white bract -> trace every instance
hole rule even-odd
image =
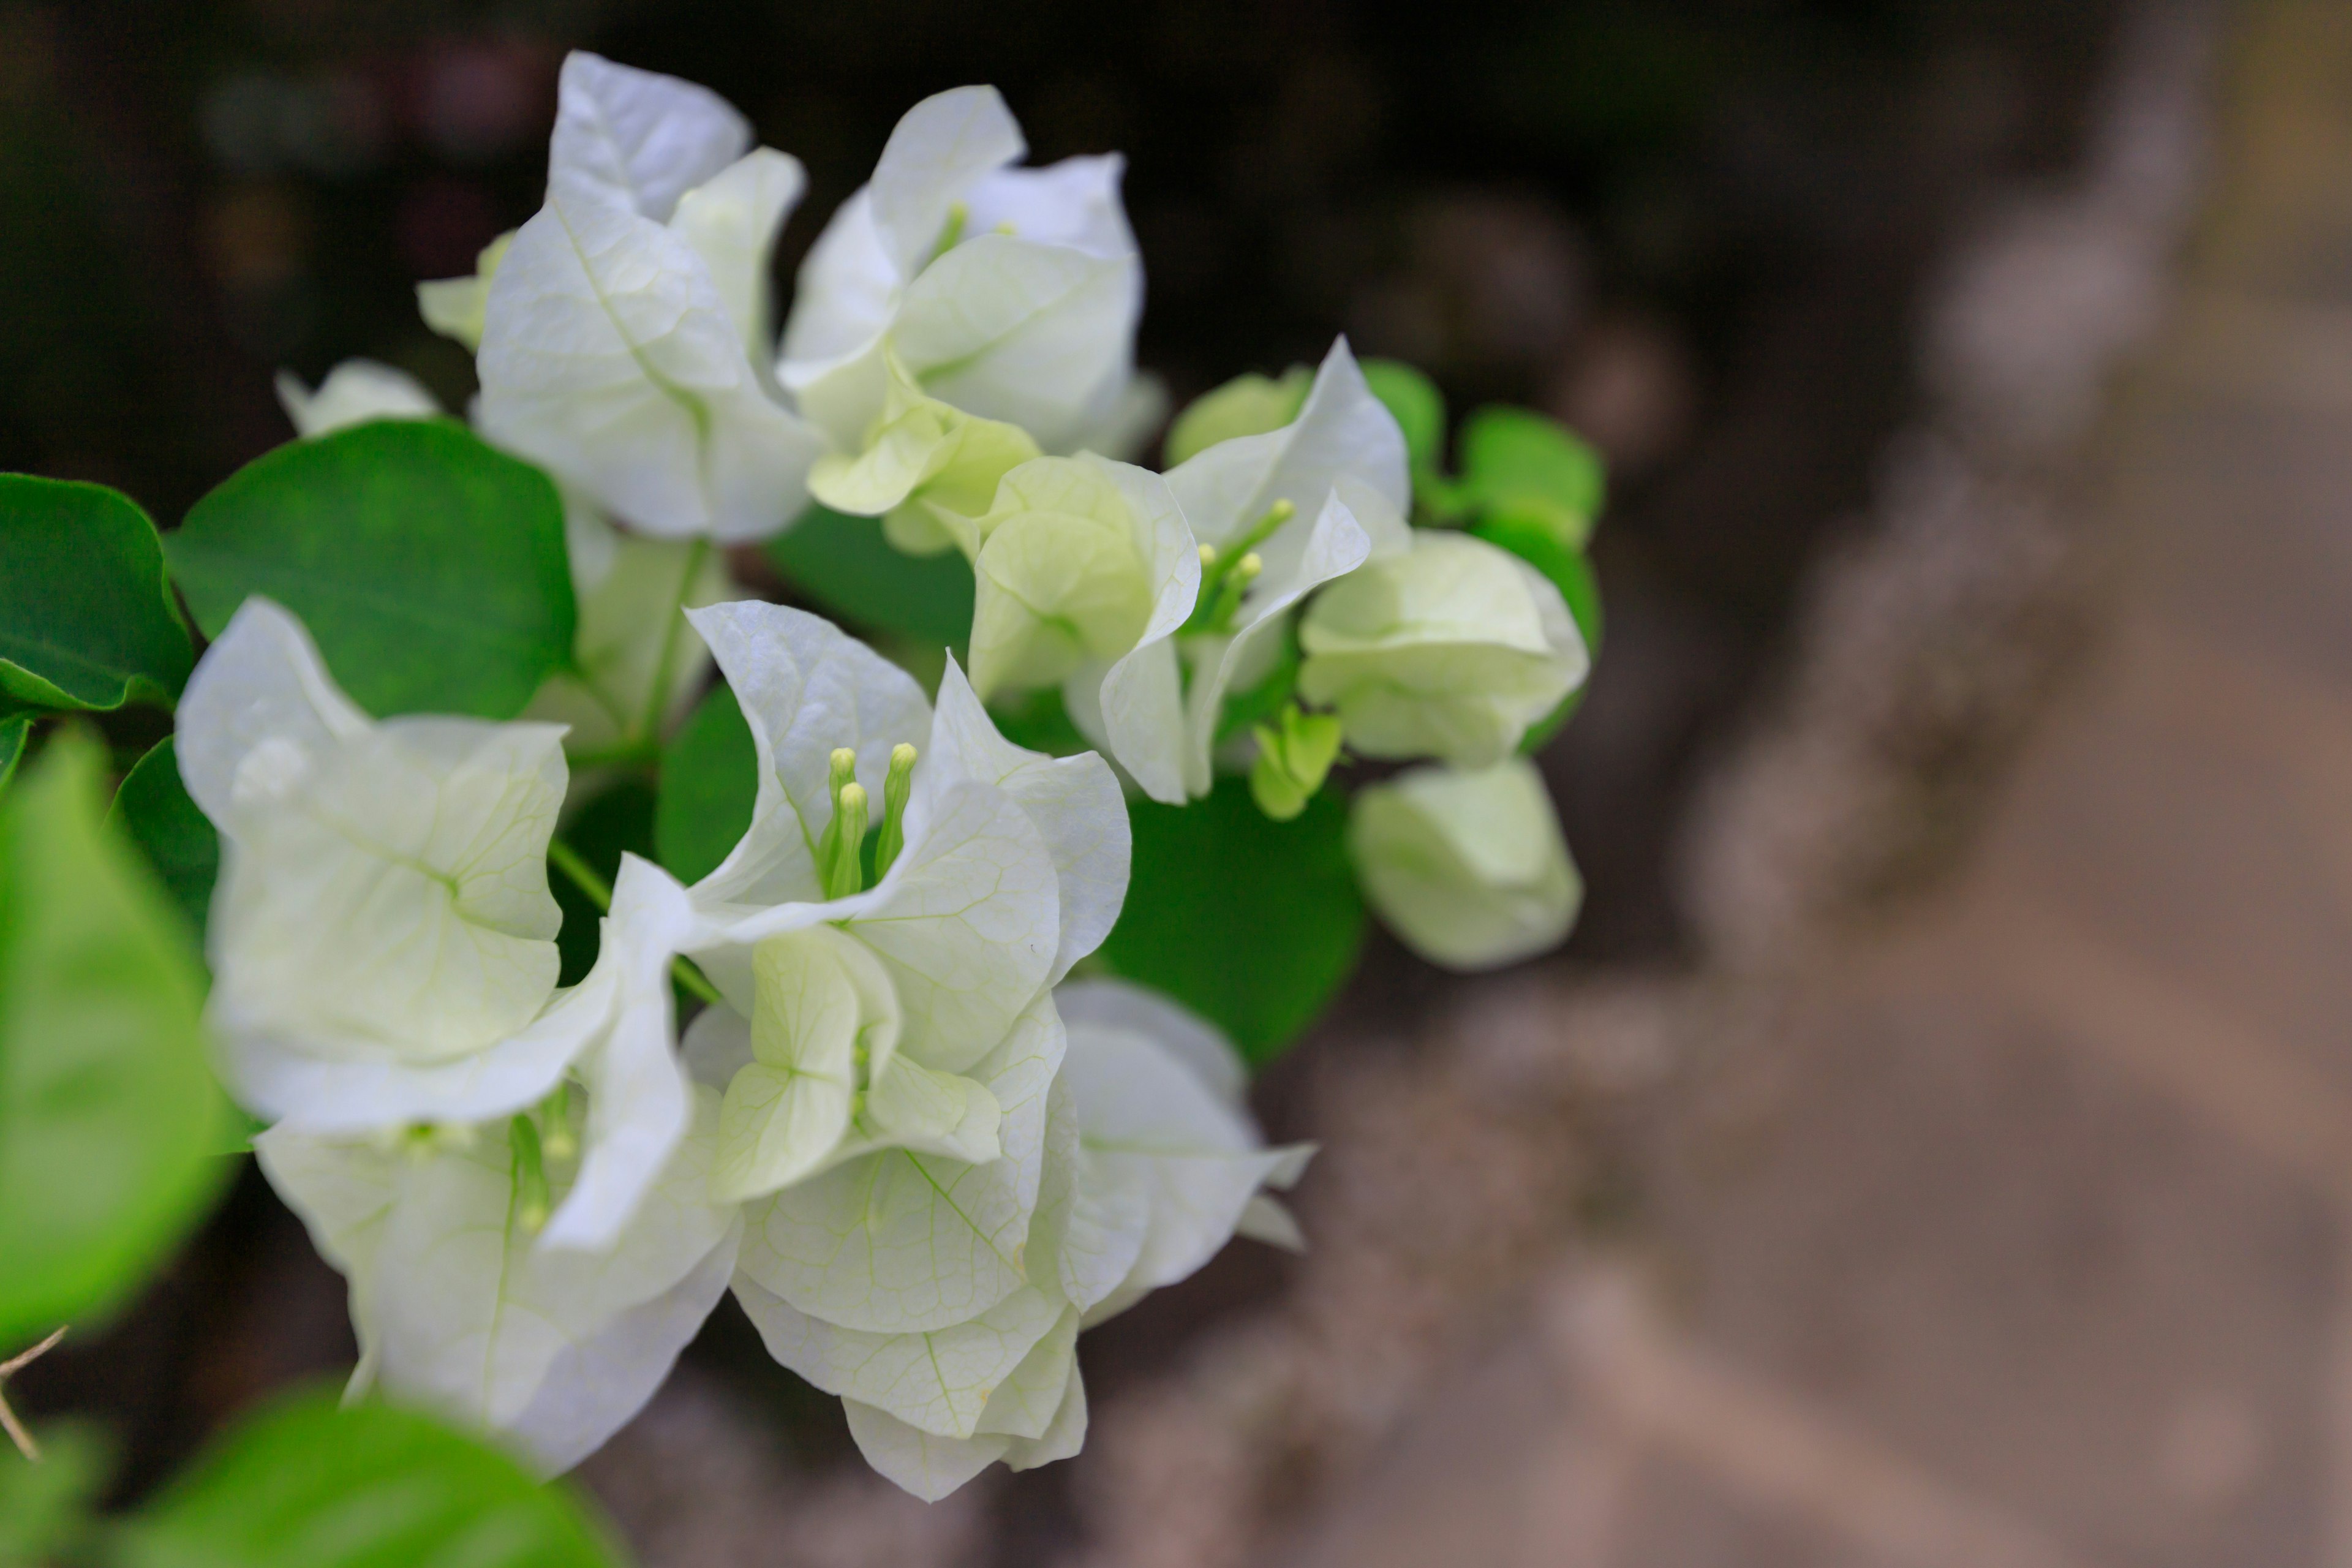
[[[646,1402],[727,1289],[740,1225],[732,1206],[710,1199],[708,1177],[717,1117],[716,1096],[698,1090],[690,1131],[667,1156],[627,1224],[593,1252],[544,1246],[541,1229],[549,1202],[566,1202],[581,1179],[576,1152],[605,1096],[569,1093],[512,1121],[383,1139],[322,1138],[280,1124],[255,1139],[257,1155],[274,1189],[302,1216],[320,1253],[346,1276],[362,1355],[351,1393],[373,1388],[518,1445],[542,1474],[557,1474],[593,1451]]]
[[[176,755],[188,793],[221,834],[221,869],[206,934],[214,983],[206,1014],[226,1080],[244,1104],[302,1134],[350,1137],[421,1122],[472,1121],[509,1115],[541,1102],[572,1071],[600,1095],[578,1184],[549,1232],[554,1244],[601,1247],[618,1230],[686,1127],[687,1089],[670,1047],[673,1024],[666,966],[689,914],[682,889],[641,862],[624,872],[597,964],[578,987],[557,989],[559,910],[548,889],[545,855],[567,779],[556,726],[427,716],[371,721],[336,688],[299,621],[258,596],[243,605],[194,673],[179,705]]]
[[[1509,755],[1524,735],[1584,679],[1590,665],[1584,643],[1556,585],[1519,557],[1465,533],[1419,531],[1408,552],[1372,563],[1319,595],[1300,625],[1299,692],[1307,700],[1337,708],[1348,744],[1366,755],[1394,758],[1434,756],[1468,768],[1490,765]]]
[[[406,373],[372,360],[354,358],[337,364],[315,390],[308,389],[292,372],[280,371],[274,384],[280,403],[299,437],[310,438],[377,419],[422,419],[440,416],[444,411],[423,385]]]
[[[770,369],[766,268],[776,234],[804,184],[799,163],[772,149],[749,151],[749,125],[707,89],[574,52],[562,68],[546,204],[492,264],[478,358],[480,428],[494,442],[541,463],[632,527],[654,535],[709,534],[723,542],[754,539],[784,528],[805,505],[807,472],[825,443],[783,403]]]
[[[1084,1438],[1087,1406],[1075,1352],[1078,1329],[1113,1315],[1151,1289],[1189,1276],[1238,1231],[1296,1246],[1297,1227],[1263,1189],[1295,1183],[1311,1151],[1304,1147],[1268,1150],[1241,1104],[1241,1065],[1221,1036],[1171,1004],[1116,982],[1065,985],[1054,999],[1066,1019],[1066,1058],[1047,1098],[1040,1194],[1014,1290],[959,1321],[926,1330],[882,1332],[851,1331],[802,1310],[744,1269],[734,1289],[777,1359],[844,1401],[852,1434],[871,1464],[895,1482],[929,1501],[950,1493],[994,1461],[1020,1470],[1076,1454]]]
[[[887,416],[888,356],[894,353],[923,392],[969,413],[1021,426],[1048,453],[1116,447],[1118,427],[1132,426],[1133,337],[1141,305],[1141,264],[1117,192],[1123,162],[1116,156],[1076,157],[1040,170],[1012,167],[1026,152],[1020,130],[993,87],[967,87],[927,98],[900,120],[866,184],[838,209],[803,263],[785,330],[777,377],[840,448],[863,452]]]
[[[1356,793],[1349,831],[1351,857],[1365,896],[1389,927],[1423,956],[1449,969],[1474,971],[1498,967],[1546,951],[1566,938],[1580,906],[1582,889],[1541,776],[1530,761],[1517,757],[1492,767],[1468,771],[1424,765]]]

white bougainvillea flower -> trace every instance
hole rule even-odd
[[[751,133],[740,115],[706,89],[575,51],[563,66],[545,207],[517,233],[488,283],[479,357],[479,426],[492,441],[541,463],[627,524],[652,535],[709,534],[723,542],[759,538],[786,526],[805,505],[807,471],[825,443],[782,401],[768,367],[766,268],[776,233],[804,184],[799,163],[772,149],[746,152]]]
[[[574,757],[592,757],[656,738],[688,709],[703,688],[709,666],[708,652],[679,612],[740,597],[742,591],[729,575],[724,555],[701,541],[652,539],[618,531],[589,507],[567,496],[567,551],[578,609],[572,667],[549,677],[522,717],[568,726],[564,745]]]
[[[756,743],[759,795],[746,837],[691,894],[698,919],[685,947],[724,996],[689,1031],[688,1056],[724,1090],[715,1180],[721,1195],[751,1199],[744,1266],[781,1296],[845,1327],[884,1332],[961,1321],[1018,1287],[1017,1256],[1034,1205],[1045,1089],[1060,1060],[1060,1036],[1042,992],[1103,939],[1123,900],[1129,862],[1126,814],[1115,777],[1098,756],[1054,759],[1004,742],[952,662],[943,677],[936,715],[906,674],[816,617],[779,606],[740,603],[693,614],[741,706]],[[871,885],[859,851],[872,798],[883,802]]]
[[[1297,1227],[1264,1189],[1292,1184],[1312,1152],[1304,1147],[1268,1150],[1241,1104],[1242,1064],[1220,1035],[1171,1003],[1115,981],[1065,985],[1055,998],[1066,1022],[1067,1054],[1050,1097],[1042,1191],[1018,1290],[962,1322],[929,1331],[879,1334],[846,1331],[796,1309],[740,1271],[734,1289],[777,1359],[844,1401],[852,1434],[871,1464],[898,1485],[931,1501],[954,1490],[993,1462],[1021,1470],[1076,1454],[1084,1440],[1087,1406],[1075,1351],[1078,1329],[1110,1316],[1154,1289],[1191,1275],[1238,1231],[1295,1247]]]
[[[674,1027],[667,966],[691,918],[684,889],[642,861],[625,867],[596,965],[578,987],[556,989],[558,909],[548,889],[545,856],[567,777],[555,726],[434,717],[369,720],[333,684],[299,621],[258,596],[247,602],[197,666],[179,705],[176,757],[191,796],[220,832],[222,866],[206,936],[215,981],[206,1014],[226,1079],[244,1104],[307,1135],[341,1136],[510,1115],[542,1100],[572,1071],[600,1094],[575,1193],[550,1229],[557,1245],[601,1246],[616,1231],[686,1126],[685,1083],[671,1047]]]
[[[1566,938],[1580,907],[1582,887],[1540,774],[1529,761],[1517,757],[1492,767],[1470,771],[1424,765],[1357,792],[1352,802],[1348,840],[1359,880],[1383,921],[1419,954],[1451,970],[1477,971],[1502,966],[1549,950]]]
[[[354,358],[337,364],[315,390],[309,389],[289,371],[280,371],[275,381],[276,395],[299,437],[311,437],[378,419],[420,419],[442,416],[443,409],[423,385],[406,373],[372,360]]]
[[[256,1138],[256,1153],[275,1191],[302,1216],[320,1253],[346,1277],[362,1358],[352,1382],[353,1396],[371,1387],[518,1446],[542,1474],[558,1474],[593,1451],[646,1404],[726,1289],[734,1263],[740,1219],[708,1194],[717,1117],[716,1095],[694,1090],[691,1131],[675,1142],[627,1223],[594,1251],[549,1247],[541,1229],[551,1204],[565,1205],[583,1178],[576,1152],[604,1108],[605,1092],[572,1089],[509,1121],[402,1138],[328,1139],[278,1126]]]
[[[833,453],[819,459],[811,473],[811,492],[824,505],[849,514],[882,517],[885,535],[897,549],[919,556],[961,547],[968,557],[978,552],[977,519],[989,510],[1004,474],[1040,455],[1035,441],[1018,426],[970,415],[924,393],[895,354],[886,352],[887,397],[877,426],[861,454]]]
[[[1307,700],[1337,708],[1348,745],[1365,755],[1392,758],[1434,756],[1465,768],[1490,765],[1511,754],[1527,731],[1583,681],[1590,667],[1585,645],[1556,585],[1519,557],[1475,537],[1451,531],[1420,531],[1405,552],[1377,561],[1319,594],[1300,625],[1299,694]]]
[[[964,87],[919,102],[894,129],[870,182],[838,209],[801,268],[777,374],[802,407],[846,451],[864,450],[887,402],[886,353],[894,351],[925,392],[967,412],[1022,426],[1049,453],[1109,444],[1117,426],[1133,427],[1133,337],[1141,305],[1141,264],[1118,195],[1123,163],[1118,156],[1076,157],[1040,170],[1012,167],[1026,152],[1019,128],[993,87]]]

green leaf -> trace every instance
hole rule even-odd
[[[664,751],[659,797],[654,815],[653,839],[657,861],[681,880],[692,884],[716,868],[750,826],[757,792],[757,756],[751,734],[732,691],[722,683],[714,686]]]
[[[32,716],[21,713],[0,718],[0,789],[5,789],[12,778],[22,757],[29,737]]]
[[[521,711],[546,676],[570,662],[577,614],[565,552],[562,503],[551,482],[535,468],[495,451],[463,428],[444,421],[380,421],[281,447],[243,468],[197,503],[164,546],[175,575],[206,636],[218,636],[245,597],[261,593],[303,620],[337,679],[362,707],[379,716],[421,711],[509,719]]]
[[[93,1532],[97,1502],[112,1469],[112,1455],[102,1433],[94,1427],[78,1423],[41,1426],[36,1433],[43,1456],[38,1463],[27,1461],[0,1444],[0,1564],[14,1565],[83,1560],[79,1548]]]
[[[1395,417],[1405,437],[1411,465],[1417,484],[1423,474],[1435,474],[1442,460],[1445,429],[1445,410],[1443,394],[1425,375],[1408,364],[1394,360],[1366,359],[1360,365],[1370,390]]]
[[[649,858],[655,857],[655,791],[639,778],[628,777],[613,784],[566,817],[558,836],[600,876],[608,890],[615,880],[624,851]],[[593,965],[600,948],[602,907],[560,868],[551,867],[549,880],[562,917],[557,938],[560,960],[559,984],[577,984]]]
[[[92,741],[70,732],[51,742],[23,782],[0,799],[0,1356],[59,1324],[102,1313],[140,1285],[201,1216],[226,1167],[205,1157],[218,1138],[226,1110],[207,1067],[198,1023],[205,985],[185,927],[153,873],[102,815],[101,755]]]
[[[920,642],[961,647],[970,639],[973,614],[975,581],[963,555],[952,550],[929,556],[905,555],[885,541],[878,521],[839,513],[812,505],[789,530],[766,542],[766,553],[778,571],[820,611],[857,627],[899,634]]]
[[[1345,848],[1347,808],[1333,790],[1324,790],[1293,820],[1277,824],[1259,811],[1245,778],[1226,775],[1207,797],[1179,808],[1136,798],[1129,803],[1134,860],[1122,918],[1099,952],[1109,969],[1167,993],[1225,1029],[1255,1065],[1276,1058],[1322,1013],[1354,968],[1367,921]]]
[[[1498,405],[1478,409],[1465,422],[1460,437],[1461,475],[1457,493],[1469,506],[1489,513],[1504,510],[1545,517],[1570,549],[1583,549],[1605,501],[1605,467],[1596,451],[1556,422],[1526,410]]]
[[[192,668],[190,636],[166,584],[156,530],[142,509],[105,486],[0,474],[0,693],[48,709],[113,710],[131,700],[171,705]]]
[[[167,736],[143,755],[124,777],[115,796],[110,816],[144,851],[200,938],[205,929],[220,858],[217,831],[187,794],[178,770],[173,738]]]
[[[422,1563],[468,1568],[608,1568],[623,1560],[609,1533],[568,1486],[538,1484],[506,1455],[416,1414],[373,1403],[341,1410],[326,1393],[307,1393],[274,1404],[234,1429],[123,1530],[118,1561],[128,1568],[409,1568]]]

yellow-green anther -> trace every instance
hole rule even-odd
[[[515,1197],[514,1218],[528,1231],[535,1233],[545,1225],[551,1210],[539,1131],[530,1115],[520,1113],[509,1120],[509,1135]]]
[[[969,206],[961,201],[950,205],[947,216],[931,253],[925,264],[935,261],[961,242],[970,217]]]
[[[837,829],[826,877],[826,896],[830,899],[846,898],[864,889],[861,848],[867,825],[868,802],[865,789],[853,781],[842,786],[836,797],[834,826]]]
[[[1297,513],[1294,503],[1286,499],[1276,501],[1257,522],[1240,538],[1229,542],[1227,549],[1234,552],[1247,552],[1263,542]]]
[[[1199,559],[1202,567],[1206,569],[1213,566],[1219,557],[1219,553],[1214,544],[1203,543],[1198,547]]]
[[[839,837],[838,803],[843,789],[855,780],[856,752],[848,748],[836,748],[829,754],[828,768],[827,798],[836,804],[835,816],[826,826],[816,847],[815,859],[820,875],[828,877],[837,851]]]
[[[1245,592],[1263,569],[1263,560],[1254,550],[1297,513],[1295,505],[1287,500],[1276,500],[1254,525],[1222,548],[1205,543],[1199,547],[1203,572],[1194,611],[1184,629],[1189,632],[1221,632],[1228,629]]]
[[[553,1091],[538,1107],[535,1114],[541,1125],[541,1145],[547,1158],[560,1161],[572,1159],[578,1152],[578,1143],[570,1119],[571,1086],[567,1079],[559,1083]]]
[[[1241,556],[1229,570],[1218,575],[1215,594],[1196,616],[1192,629],[1219,634],[1229,629],[1245,595],[1263,570],[1263,559],[1253,552]]]
[[[911,775],[918,755],[917,748],[906,742],[893,747],[885,783],[885,816],[877,843],[875,868],[877,880],[887,875],[904,846],[904,818],[911,794]]]

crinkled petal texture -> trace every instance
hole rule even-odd
[[[406,373],[372,360],[355,357],[337,364],[315,390],[307,389],[294,374],[281,370],[274,384],[280,403],[299,437],[312,437],[378,419],[418,419],[442,416],[443,410],[428,391]]]
[[[320,1251],[348,1277],[364,1358],[354,1387],[373,1380],[390,1394],[518,1444],[544,1473],[559,1473],[595,1449],[647,1400],[728,1285],[740,1227],[733,1209],[708,1196],[717,1098],[704,1090],[697,1100],[692,1133],[678,1142],[631,1223],[604,1248],[590,1253],[541,1246],[524,1221],[525,1194],[510,1140],[495,1125],[416,1152],[310,1137],[279,1126],[256,1139],[257,1152],[274,1188],[306,1221]]]
[[[249,598],[200,664],[179,705],[178,759],[192,796],[223,835],[223,868],[207,937],[215,982],[208,1008],[227,1078],[250,1106],[318,1131],[499,1113],[543,1095],[597,1025],[591,1006],[546,1006],[556,985],[558,910],[547,886],[544,855],[567,781],[556,728],[425,717],[372,722],[336,689],[301,625],[272,602]]]
[[[1337,707],[1349,745],[1370,756],[1435,756],[1465,767],[1486,767],[1509,755],[1526,731],[1585,679],[1590,665],[1584,644],[1558,589],[1532,566],[1492,544],[1461,533],[1425,531],[1415,536],[1409,552],[1380,560],[1321,594],[1302,621],[1299,691],[1308,701]]]
[[[940,94],[915,106],[895,130],[869,184],[838,210],[802,268],[778,376],[842,447],[863,447],[887,401],[886,353],[894,350],[925,390],[961,409],[1025,428],[1046,451],[1068,451],[1111,422],[1132,379],[1132,339],[1141,303],[1141,268],[1117,191],[1122,164],[1116,157],[1076,158],[1039,171],[1007,167],[1026,152],[1018,128],[994,88],[971,87]]]
[[[1495,968],[1548,951],[1567,937],[1580,906],[1582,887],[1540,774],[1530,761],[1514,758],[1485,770],[1419,767],[1358,792],[1351,804],[1349,847],[1359,880],[1385,923],[1421,955],[1447,968],[1466,972]]]
[[[667,223],[685,194],[707,182],[741,157],[752,141],[750,125],[715,92],[675,78],[622,66],[584,50],[568,54],[560,75],[557,121],[550,142],[551,175],[594,182],[656,223]]]
[[[1265,563],[1263,583],[1285,583],[1297,573],[1330,491],[1343,479],[1352,479],[1386,504],[1376,507],[1357,494],[1349,502],[1370,537],[1373,554],[1385,554],[1403,547],[1412,495],[1402,430],[1370,390],[1343,337],[1328,353],[1295,419],[1277,429],[1215,443],[1167,473],[1168,482],[1199,541],[1222,548],[1285,500],[1296,510],[1293,519],[1255,548]]]

